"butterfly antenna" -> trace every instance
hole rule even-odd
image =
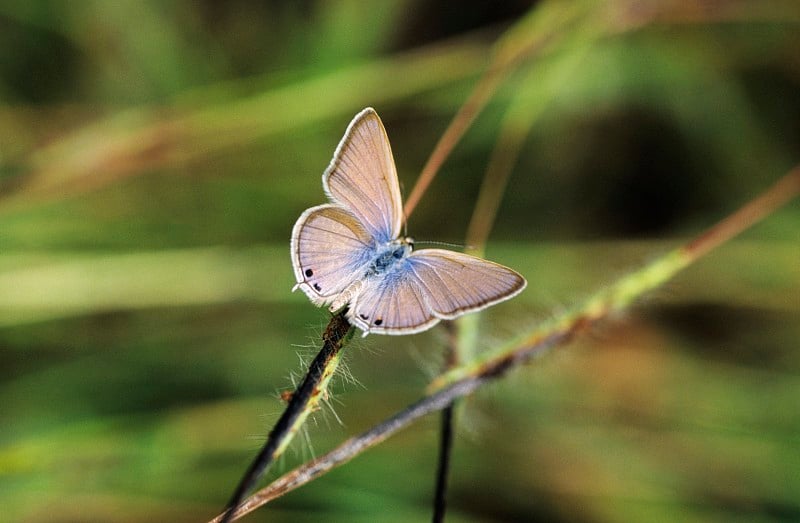
[[[443,246],[458,249],[466,249],[471,248],[471,246],[460,244],[445,242],[437,241],[419,240],[415,240],[415,244],[420,245],[418,244],[434,245]]]

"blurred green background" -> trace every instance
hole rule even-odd
[[[301,1],[4,1],[0,7],[0,520],[34,522],[206,521],[220,510],[283,407],[278,398],[315,353],[327,315],[295,292],[287,245],[292,225],[304,208],[324,202],[320,176],[351,117],[364,106],[375,106],[388,130],[406,195],[430,152],[489,62],[495,41],[509,28],[522,45],[542,37],[549,45],[520,62],[455,149],[408,223],[416,239],[462,242],[485,169],[501,134],[521,144],[495,226],[486,256],[521,271],[530,281],[526,293],[483,314],[485,349],[552,316],[702,230],[764,189],[800,159],[800,5],[792,2],[669,2]],[[481,391],[462,408],[454,457],[449,521],[800,521],[800,206],[795,202],[698,263],[627,315],[615,318],[573,344]],[[438,420],[431,418],[251,516],[245,521],[425,521],[430,517]],[[347,368],[333,386],[335,415],[322,410],[270,477],[371,426],[420,396],[442,361],[443,330],[418,335],[359,339],[347,348]]]

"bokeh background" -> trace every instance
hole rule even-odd
[[[382,1],[1,1],[0,5],[0,520],[33,522],[206,521],[219,511],[282,408],[278,393],[290,387],[316,350],[326,314],[295,293],[287,245],[292,225],[303,209],[325,201],[319,178],[348,122],[361,107],[374,106],[385,121],[406,195],[440,134],[472,90],[507,30],[523,42],[544,38],[548,45],[519,62],[449,158],[407,225],[416,239],[462,243],[483,176],[501,134],[520,146],[507,152],[513,168],[486,256],[517,269],[530,280],[526,293],[483,314],[484,349],[558,314],[596,290],[687,240],[764,189],[800,160],[800,9],[796,2],[577,2],[392,0]],[[576,342],[484,389],[462,407],[453,463],[450,521],[800,521],[800,206],[795,202],[690,268],[624,316],[614,318]],[[350,463],[250,516],[247,521],[425,521],[430,517],[438,421],[431,417]],[[275,476],[378,422],[418,397],[442,362],[443,331],[404,337],[370,336],[347,347],[347,368],[334,383],[333,410],[319,411],[305,436],[269,474]]]

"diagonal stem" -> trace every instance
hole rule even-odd
[[[327,387],[340,359],[340,352],[351,335],[354,329],[344,316],[344,310],[332,317],[323,335],[323,344],[322,348],[310,365],[306,376],[292,396],[285,410],[270,433],[264,446],[251,463],[234,492],[223,513],[218,519],[222,523],[227,523],[241,516],[243,511],[236,509],[277,457],[281,455],[304,423],[309,414],[317,409],[320,401],[327,393]]]
[[[469,97],[461,107],[437,143],[422,170],[418,179],[406,201],[404,209],[404,215],[407,220],[432,182],[444,162],[499,86],[509,70],[507,67],[501,68],[490,67],[481,78]]]

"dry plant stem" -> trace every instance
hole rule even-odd
[[[753,225],[792,199],[800,193],[800,165],[793,168],[790,172],[775,183],[772,187],[728,217],[721,221],[683,248],[686,257],[693,261],[735,236],[745,229]]]
[[[440,439],[434,498],[433,516],[432,521],[435,523],[444,521],[446,512],[448,483],[453,440],[453,428],[455,416],[455,402],[449,405],[443,410],[440,425]],[[448,340],[443,368],[445,372],[456,366],[459,360],[458,333],[458,322],[445,322],[443,326],[447,329]]]
[[[515,132],[513,128],[507,127],[498,140],[494,149],[481,186],[476,204],[467,230],[466,243],[470,250],[477,255],[481,255],[484,249],[495,219],[511,173],[516,162],[525,137],[524,133]]]
[[[423,195],[430,185],[444,162],[478,115],[482,111],[504,80],[521,63],[547,48],[552,42],[555,36],[552,32],[540,35],[518,48],[508,45],[497,47],[488,67],[437,143],[423,168],[417,181],[405,203],[404,212],[406,219],[410,217]],[[552,28],[557,33],[559,28]]]
[[[412,213],[444,162],[474,120],[489,100],[509,71],[508,67],[498,68],[490,67],[482,77],[467,100],[461,107],[437,143],[427,162],[424,166],[416,183],[405,204],[404,213],[407,220]]]
[[[455,404],[451,403],[442,411],[441,422],[439,457],[437,469],[435,494],[434,499],[433,523],[440,523],[444,521],[446,512],[447,502],[447,491],[453,440],[453,428]]]
[[[456,116],[440,139],[424,168],[404,208],[405,217],[408,218],[447,157],[474,120],[477,115],[485,106],[507,75],[522,58],[540,49],[550,40],[549,36],[535,41],[530,45],[518,50],[509,57],[497,52],[493,60],[468,99],[462,106]],[[220,520],[224,523],[229,522],[234,509],[265,470],[266,466],[279,454],[270,451],[269,440],[246,474]],[[435,512],[444,515],[444,499],[452,435],[452,403],[449,414],[443,418],[442,453],[437,476],[436,505]],[[306,411],[302,418],[297,420],[295,431],[299,428],[308,415]],[[246,513],[246,505],[235,512],[237,518]],[[299,393],[298,389],[284,415],[290,410]],[[312,375],[310,370],[306,380]],[[272,432],[277,431],[278,425]],[[451,350],[452,355],[457,353]]]
[[[361,435],[349,439],[332,451],[284,475],[246,500],[236,515],[243,515],[311,481],[337,466],[347,462],[362,452],[380,443],[426,414],[446,408],[459,398],[469,395],[485,383],[501,377],[505,372],[556,346],[564,345],[575,335],[612,313],[629,306],[646,292],[656,288],[708,252],[754,224],[800,194],[800,166],[797,166],[764,193],[681,248],[676,249],[649,265],[621,279],[609,287],[600,291],[571,312],[522,336],[502,350],[493,353],[472,364],[453,369],[432,382],[425,397]]]
[[[344,310],[332,317],[323,335],[323,344],[322,348],[310,365],[305,378],[291,397],[289,403],[268,437],[267,442],[248,468],[227,505],[222,515],[218,518],[221,522],[226,523],[239,517],[241,511],[234,511],[260,478],[269,468],[276,458],[282,454],[302,426],[309,415],[319,408],[320,401],[326,397],[329,383],[340,361],[340,352],[351,335],[354,329],[344,316]]]
[[[238,518],[251,512],[270,501],[311,481],[339,465],[345,463],[364,451],[382,442],[398,431],[408,426],[418,419],[432,412],[444,409],[457,398],[467,396],[490,378],[480,377],[461,381],[426,397],[361,435],[349,439],[332,451],[282,476],[246,500],[235,513]],[[222,520],[220,516],[209,523],[218,523]]]

